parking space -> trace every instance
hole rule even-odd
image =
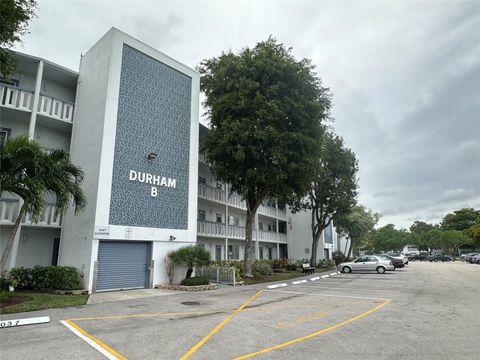
[[[385,274],[367,273],[338,274],[327,278],[310,281],[315,275],[306,276],[307,282],[293,285],[291,280],[286,287],[269,290],[263,285],[224,289],[202,293],[186,293],[93,305],[76,309],[52,311],[52,325],[45,327],[3,330],[1,352],[9,359],[41,358],[54,359],[67,352],[69,358],[152,359],[242,359],[254,357],[264,359],[289,359],[296,358],[315,359],[326,356],[330,359],[362,359],[368,356],[373,359],[402,358],[407,354],[416,358],[414,348],[428,349],[427,359],[473,358],[474,334],[480,324],[478,317],[480,311],[478,286],[480,278],[480,267],[457,263],[413,263],[406,268]],[[30,339],[36,336],[44,340],[37,344],[35,356],[26,356],[33,347]],[[467,332],[458,337],[459,328]],[[58,321],[71,319],[64,325]]]

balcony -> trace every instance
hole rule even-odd
[[[228,204],[229,206],[238,208],[244,210],[246,210],[246,205],[245,200],[242,200],[240,196],[236,193],[233,193],[228,196]]]
[[[208,200],[225,204],[226,200],[226,193],[224,190],[201,183],[199,183],[198,186],[198,197],[201,198]]]
[[[0,87],[0,103],[3,107],[15,109],[23,111],[31,112],[33,107],[34,92],[2,84]],[[38,114],[61,120],[70,123],[74,122],[73,121],[74,104],[70,103],[44,95],[40,95],[38,106]]]
[[[21,222],[22,225],[30,226],[47,227],[61,227],[61,214],[55,214],[56,210],[56,204],[47,203],[45,209],[44,213],[41,220],[37,223],[32,222],[31,215],[30,213],[26,213]],[[13,225],[18,215],[19,209],[19,199],[10,199],[2,198],[0,201],[0,225]]]
[[[1,84],[0,87],[0,100],[1,106],[20,110],[25,111],[31,111],[33,104],[33,99],[34,95],[32,91],[25,90],[15,87],[13,87]]]
[[[245,227],[230,225],[225,225],[227,224],[205,221],[197,221],[197,235],[200,236],[220,238],[225,238],[243,240],[245,239]],[[258,230],[258,240],[265,242],[276,242],[287,243],[287,235],[283,233],[279,233],[271,231],[266,231]],[[253,240],[256,241],[257,231],[253,230]]]

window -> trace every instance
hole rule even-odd
[[[239,258],[239,245],[228,245],[228,258],[232,260],[238,260]]]
[[[262,259],[264,258],[263,251],[263,247],[260,247],[259,250],[259,258]]]
[[[219,261],[223,260],[221,259],[222,249],[222,245],[216,245],[215,248],[215,261],[219,262]]]
[[[329,254],[329,249],[324,249],[324,259],[328,259],[326,260],[330,259]]]
[[[367,258],[368,257],[364,256],[359,258],[354,262],[357,263],[367,262]]]
[[[203,177],[199,177],[199,183],[202,184],[206,184],[206,178]]]
[[[198,221],[205,221],[206,219],[206,214],[205,210],[198,210]]]
[[[219,223],[223,223],[222,218],[222,214],[220,213],[216,213],[216,222]]]
[[[268,231],[272,231],[272,225],[270,224],[268,224]]]
[[[1,127],[0,130],[0,146],[2,146],[7,142],[10,137],[11,131],[11,129]]]
[[[330,223],[328,227],[324,229],[324,242],[328,244],[333,244],[332,226]]]
[[[258,227],[259,225],[259,230],[263,231],[263,223],[261,222],[259,222]]]

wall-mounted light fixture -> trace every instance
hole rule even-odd
[[[158,154],[153,152],[151,152],[147,157],[148,160],[151,161],[155,160],[157,158]]]
[[[175,237],[172,235],[171,236],[170,234],[169,241],[173,241],[177,238]]]

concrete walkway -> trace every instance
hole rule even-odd
[[[131,290],[117,291],[103,292],[92,294],[89,297],[87,304],[99,304],[103,303],[120,301],[137,299],[149,297],[161,296],[172,295],[178,293],[178,291],[165,290],[161,289],[140,289],[136,290]]]

